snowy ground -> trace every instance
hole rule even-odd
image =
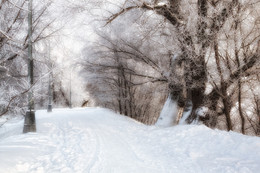
[[[70,110],[60,109],[54,110],[52,114],[47,114],[46,111],[37,111],[36,115],[37,123],[37,133],[17,134],[22,131],[22,121],[7,123],[0,128],[0,173],[6,173],[104,173],[171,173],[169,172],[178,173],[212,173],[257,173],[260,169],[260,138],[254,137],[244,136],[240,134],[209,129],[203,126],[179,126],[168,128],[161,128],[153,126],[146,126],[102,108],[87,108],[83,109],[74,109]]]

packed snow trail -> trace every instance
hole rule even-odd
[[[147,173],[168,173],[172,172],[177,173],[208,173],[212,172],[217,173],[257,173],[260,169],[260,139],[257,137],[251,137],[231,132],[230,133],[216,130],[211,130],[204,126],[179,126],[168,128],[160,128],[153,126],[146,126],[131,119],[114,113],[108,110],[100,108],[87,108],[83,109],[58,109],[48,115],[45,111],[36,111],[37,129],[37,133],[20,134],[16,134],[8,132],[9,137],[3,136],[3,131],[8,131],[7,126],[0,129],[0,173]],[[16,133],[18,128],[22,129],[22,123],[17,121],[17,126],[14,128]]]

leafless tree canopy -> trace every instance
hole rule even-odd
[[[0,19],[1,23],[0,28],[0,69],[6,69],[4,73],[0,72],[0,116],[1,116],[7,113],[16,115],[24,113],[24,109],[27,105],[27,92],[33,88],[28,85],[27,59],[28,39],[27,23],[28,11],[28,1],[26,0],[15,1],[9,0],[0,0]],[[48,0],[39,2],[33,2],[33,36],[32,41],[34,46],[33,49],[33,53],[36,81],[33,87],[35,91],[36,104],[43,106],[45,94],[42,94],[45,90],[43,86],[46,85],[46,78],[41,78],[51,70],[47,67],[49,63],[46,57],[46,50],[43,50],[45,40],[55,33],[59,29],[53,28],[54,20],[50,16],[50,14],[48,10],[51,4]]]
[[[260,91],[259,87],[260,57],[260,0],[152,0],[92,0],[84,1],[78,0],[72,1],[64,0],[62,7],[64,11],[59,13],[64,21],[73,16],[78,24],[73,31],[81,31],[79,38],[85,45],[80,55],[75,58],[81,70],[80,76],[84,78],[86,83],[86,92],[89,96],[89,100],[85,100],[82,105],[93,105],[107,107],[145,123],[150,124],[155,123],[167,97],[178,103],[178,116],[176,122],[183,118],[183,114],[191,110],[189,115],[184,121],[188,123],[202,122],[209,127],[236,131],[245,134],[260,135],[260,110],[259,105]],[[28,91],[27,72],[27,47],[28,41],[26,17],[28,13],[26,0],[17,1],[7,0],[0,0],[0,7],[0,112],[0,116],[9,112],[20,112],[26,105],[24,92]],[[51,70],[55,80],[52,84],[54,102],[58,104],[69,105],[67,87],[62,78],[64,72],[55,67],[62,66],[47,59],[47,40],[58,30],[57,18],[49,10],[52,6],[52,1],[44,0],[42,1],[35,1],[33,13],[33,33],[35,68],[37,81],[34,87],[38,107],[44,107],[47,100],[47,77]],[[71,43],[72,48],[78,45]]]
[[[103,4],[110,4],[113,8],[104,10],[105,28],[109,28],[106,35],[99,38],[107,42],[102,45],[90,45],[97,48],[94,61],[87,57],[86,63],[91,66],[92,73],[99,73],[102,80],[107,85],[111,85],[111,91],[116,92],[117,96],[111,103],[120,105],[121,96],[129,102],[135,94],[142,96],[142,92],[129,92],[134,88],[142,88],[158,94],[158,87],[164,92],[159,96],[149,95],[150,101],[157,100],[153,103],[158,103],[156,110],[161,109],[164,100],[168,92],[173,100],[178,102],[180,116],[188,107],[192,106],[192,112],[186,120],[187,124],[198,120],[210,127],[238,131],[245,134],[259,134],[259,65],[260,43],[259,38],[260,34],[259,13],[260,2],[256,0],[250,1],[230,0],[226,1],[204,0],[193,0],[185,1],[179,0],[127,1],[103,2]],[[158,110],[150,113],[145,117],[158,117]],[[118,106],[117,110],[130,116],[135,114],[122,112],[122,106]],[[99,97],[101,104],[106,102]],[[144,104],[150,105],[149,101]]]

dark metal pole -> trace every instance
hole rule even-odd
[[[72,108],[72,95],[71,82],[71,75],[72,69],[70,72],[70,101],[69,108]]]
[[[49,82],[48,86],[49,84],[48,89],[48,105],[47,112],[52,112],[52,97],[51,82],[51,74],[49,74]]]
[[[26,113],[24,123],[24,127],[23,131],[24,133],[31,132],[35,132],[36,130],[35,118],[34,103],[34,99],[33,92],[32,88],[34,83],[33,73],[34,71],[33,66],[34,66],[33,62],[32,51],[32,0],[29,0],[28,7],[28,78],[30,85],[30,90],[28,93],[28,109]]]
[[[50,59],[51,55],[51,53],[50,42],[48,43],[49,61],[51,73],[50,71],[49,75],[49,79],[48,86],[49,84],[48,89],[48,102],[49,100],[48,105],[47,112],[52,112],[52,91],[51,87],[52,83],[52,67]]]

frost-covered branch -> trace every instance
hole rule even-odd
[[[164,16],[168,21],[174,25],[179,25],[183,24],[183,21],[182,21],[178,18],[176,14],[174,14],[166,4],[163,4],[149,5],[146,3],[141,4],[143,5],[137,6],[139,5],[133,6],[129,6],[131,7],[124,8],[120,11],[119,12],[112,15],[107,21],[106,25],[110,23],[118,17],[127,12],[134,9],[138,9],[150,10],[154,11],[158,14]]]
[[[0,33],[6,38],[10,40],[12,40],[12,38],[7,35],[4,31],[0,30]]]

